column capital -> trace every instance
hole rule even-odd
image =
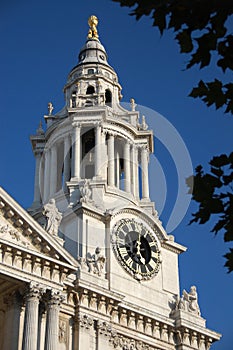
[[[144,145],[140,145],[140,147],[141,151],[145,151],[143,152],[147,151],[148,153],[149,149],[149,148],[147,144],[142,144]]]
[[[73,122],[72,125],[74,128],[81,128],[81,123],[79,122]]]
[[[102,126],[102,122],[100,121],[96,121],[92,124],[96,127],[101,127]]]
[[[24,299],[26,300],[30,299],[39,300],[41,297],[44,292],[45,294],[46,288],[36,283],[31,282],[29,285],[27,285],[24,291]]]
[[[54,291],[52,290],[49,294],[47,300],[47,305],[50,307],[59,308],[61,303],[65,300],[65,295],[64,295],[59,291]]]
[[[38,148],[37,148],[33,150],[34,156],[37,157],[41,157],[44,151],[44,149]]]

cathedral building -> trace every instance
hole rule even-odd
[[[54,114],[52,102],[48,103],[48,112],[45,116],[46,132],[40,125],[35,135],[30,138],[35,158],[34,200],[27,212],[0,187],[0,350],[163,350],[210,349],[212,343],[220,339],[220,334],[206,328],[206,321],[201,315],[196,287],[192,286],[180,296],[178,256],[187,249],[175,241],[174,237],[166,233],[150,198],[148,171],[149,156],[153,151],[153,131],[149,130],[145,119],[135,109],[135,103],[132,98],[130,112],[121,106],[121,89],[116,72],[109,64],[105,49],[99,40],[97,28],[98,20],[94,15],[88,20],[89,28],[87,41],[80,51],[77,65],[71,70],[64,88],[65,106],[60,112]]]

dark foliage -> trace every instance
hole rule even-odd
[[[232,30],[233,0],[227,0],[136,0],[112,0],[121,4],[121,6],[133,7],[131,14],[138,20],[143,16],[150,16],[153,22],[152,25],[158,28],[162,36],[164,30],[172,29],[176,40],[180,48],[180,52],[191,56],[185,69],[189,69],[196,65],[201,69],[212,64],[219,69],[223,74],[227,71],[233,71],[233,37]],[[210,173],[204,173],[201,166],[196,168],[196,174],[186,180],[192,194],[192,199],[199,204],[199,210],[194,214],[190,223],[196,222],[200,224],[204,224],[214,216],[216,223],[211,231],[216,234],[221,231],[224,235],[225,242],[233,241],[233,152],[229,156],[225,155],[214,157],[210,162]],[[225,83],[215,78],[213,81],[207,82],[200,81],[197,86],[193,88],[189,96],[196,98],[200,98],[208,107],[214,105],[216,109],[223,108],[225,113],[233,114],[233,82]],[[225,265],[229,272],[233,271],[233,248],[225,255],[226,261]],[[192,181],[194,182],[194,188],[192,193],[191,191]]]
[[[214,63],[224,74],[226,70],[233,71],[233,35],[231,34],[230,21],[232,20],[233,8],[233,0],[175,0],[136,0],[112,0],[120,3],[121,6],[133,7],[131,14],[138,20],[143,16],[150,16],[153,21],[153,26],[157,27],[162,35],[165,29],[172,29],[180,48],[180,53],[190,54],[190,58],[186,68],[188,69],[195,65],[203,68],[210,65],[213,55],[217,56],[217,62]],[[196,98],[200,98],[209,106],[214,104],[216,108],[225,107],[225,112],[233,114],[233,83],[224,84],[220,81],[216,79],[214,81],[205,83],[201,80],[198,85],[191,91],[190,96]]]
[[[192,194],[192,199],[196,201],[199,205],[198,211],[193,214],[193,218],[190,223],[196,222],[200,224],[204,224],[212,218],[216,221],[212,230],[215,234],[221,232],[224,234],[224,241],[227,242],[233,241],[233,183],[233,152],[228,156],[224,154],[220,156],[215,157],[209,162],[210,166],[210,173],[204,173],[201,165],[196,168],[196,173],[194,176],[190,176],[186,181],[190,189],[190,194]],[[233,271],[233,249],[232,249],[224,256],[227,260],[225,265],[228,269],[229,272]],[[193,189],[192,184],[194,184]]]

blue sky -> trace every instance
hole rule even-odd
[[[202,78],[208,81],[220,74],[212,67],[200,71],[197,67],[188,71],[184,69],[187,57],[179,54],[179,50],[172,33],[168,32],[161,38],[157,30],[151,26],[151,22],[147,17],[138,22],[132,17],[128,16],[129,10],[107,0],[91,1],[80,1],[68,0],[64,2],[55,1],[3,0],[0,5],[1,19],[0,23],[1,41],[0,89],[1,93],[1,129],[0,148],[1,162],[0,183],[25,209],[32,203],[33,191],[34,161],[29,139],[30,134],[34,133],[40,121],[47,112],[47,103],[51,100],[54,106],[54,112],[59,111],[65,103],[62,90],[69,72],[76,64],[79,51],[85,42],[88,28],[87,19],[92,13],[99,17],[99,32],[101,41],[107,51],[110,63],[116,70],[123,89],[123,101],[128,102],[133,97],[138,105],[144,106],[158,112],[170,122],[180,135],[188,150],[194,167],[200,164],[207,164],[211,156],[232,151],[232,138],[233,118],[211,108],[207,108],[202,102],[187,97],[193,86]],[[222,340],[211,348],[215,350],[229,350],[233,341],[232,329],[233,293],[233,274],[229,275],[224,267],[223,255],[227,249],[221,235],[215,237],[210,233],[211,223],[204,226],[195,225],[187,226],[196,205],[192,203],[179,226],[171,233],[175,235],[177,241],[188,247],[188,251],[180,256],[180,279],[181,289],[189,289],[192,284],[197,285],[202,316],[207,319],[207,326],[223,334]],[[151,197],[155,201],[165,227],[170,217],[179,190],[177,172],[172,151],[168,151],[166,142],[155,141],[155,154],[151,162]],[[147,116],[150,126],[155,131],[159,130],[158,117]],[[162,190],[160,184],[166,182],[166,196]]]

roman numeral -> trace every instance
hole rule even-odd
[[[151,252],[151,257],[154,258],[158,259],[159,253],[154,251]]]
[[[123,258],[128,255],[128,253],[125,247],[121,247],[119,248],[118,249],[120,254]]]

